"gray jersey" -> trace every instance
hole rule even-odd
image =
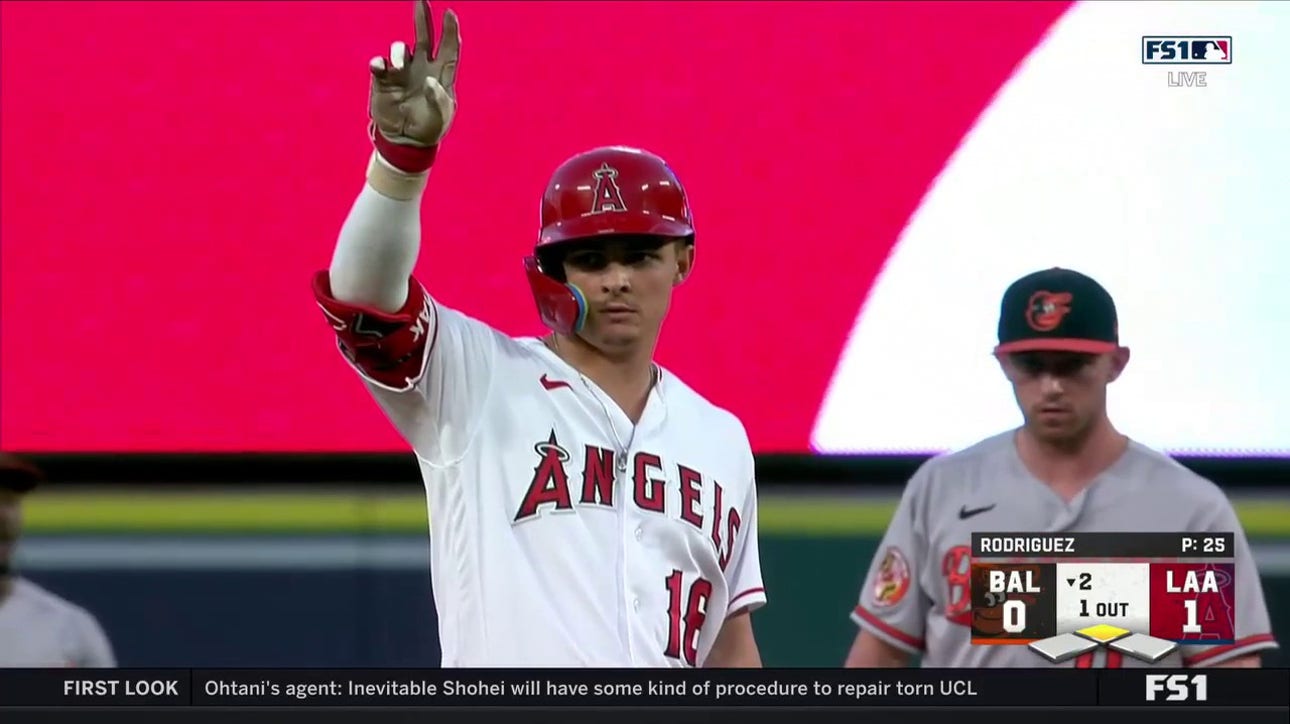
[[[1019,458],[1012,431],[986,439],[967,449],[931,459],[912,476],[867,575],[852,620],[893,646],[920,656],[925,667],[1054,667],[1026,646],[973,644],[971,640],[970,551],[972,532],[1230,532],[1235,534],[1235,642],[1229,645],[1184,645],[1154,666],[1206,666],[1261,650],[1276,648],[1258,573],[1246,538],[1228,499],[1218,487],[1166,456],[1134,442],[1124,455],[1069,504],[1030,473]],[[1074,667],[1153,666],[1101,649],[1055,666]]]
[[[60,667],[113,668],[116,664],[110,643],[98,622],[90,613],[25,579],[17,578],[9,595],[0,602],[0,668],[49,668]]]

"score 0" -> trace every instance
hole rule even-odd
[[[1001,611],[1003,632],[1018,634],[1026,631],[1026,604],[1021,600],[1009,597],[1009,594],[1037,594],[1042,592],[1041,587],[1035,582],[1033,570],[1009,570],[993,569],[988,571],[988,583],[987,592],[989,599],[1002,600]]]

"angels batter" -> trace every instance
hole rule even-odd
[[[340,232],[330,269],[314,276],[314,296],[334,329],[340,349],[418,457],[426,488],[431,525],[433,586],[444,667],[624,667],[761,666],[749,613],[765,603],[757,544],[757,504],[752,453],[742,424],[652,361],[672,291],[689,276],[695,259],[693,225],[686,195],[677,177],[661,158],[640,150],[618,147],[592,149],[557,167],[541,202],[541,226],[533,255],[523,261],[540,317],[552,333],[542,338],[512,338],[440,303],[411,276],[420,248],[420,202],[439,143],[449,129],[456,107],[454,87],[460,44],[457,17],[448,10],[436,55],[429,5],[418,1],[415,48],[394,42],[389,57],[373,58],[370,108],[374,149],[365,184]]]
[[[1117,310],[1110,294],[1094,279],[1072,270],[1048,268],[1015,281],[1003,295],[995,353],[1024,416],[1021,428],[996,435],[961,451],[931,459],[910,480],[869,571],[852,618],[861,627],[846,661],[848,667],[905,666],[915,654],[926,667],[1053,667],[1025,646],[971,644],[970,550],[972,532],[1233,532],[1235,537],[1235,643],[1220,645],[1186,645],[1152,665],[1103,648],[1056,665],[1070,667],[1212,666],[1259,667],[1261,651],[1277,648],[1257,571],[1245,535],[1228,499],[1216,485],[1115,430],[1106,413],[1107,386],[1118,378],[1129,362],[1130,350],[1119,343]]]

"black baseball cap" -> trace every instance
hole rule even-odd
[[[1001,305],[996,353],[1009,353],[1035,351],[1065,351],[1096,354],[1111,352],[1119,346],[1117,311],[1112,297],[1104,287],[1089,276],[1072,270],[1057,267],[1029,274],[1012,283],[1004,293]]]
[[[0,489],[5,489],[20,493],[28,493],[46,478],[41,470],[31,463],[16,456],[5,453],[0,453]]]

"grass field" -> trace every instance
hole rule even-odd
[[[25,507],[28,531],[35,533],[58,534],[119,533],[138,534],[155,533],[304,534],[313,533],[419,533],[425,530],[427,516],[425,500],[420,494],[257,493],[253,494],[170,492],[146,493],[46,493],[31,497]],[[839,497],[763,495],[758,518],[763,534],[818,536],[879,535],[885,529],[895,505],[895,498],[868,499]],[[1249,537],[1290,537],[1290,500],[1237,500],[1233,503]]]

